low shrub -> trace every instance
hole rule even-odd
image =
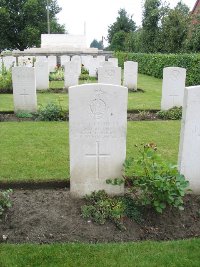
[[[183,203],[183,198],[188,190],[189,183],[184,176],[180,174],[176,166],[162,161],[160,156],[157,152],[157,148],[155,144],[147,144],[145,145],[137,146],[139,153],[139,157],[136,159],[130,159],[125,162],[126,172],[133,164],[134,168],[134,172],[132,177],[128,178],[124,175],[123,179],[107,180],[107,183],[114,185],[126,182],[129,188],[129,190],[133,195],[133,197],[138,205],[146,206],[150,206],[154,208],[157,212],[162,213],[164,209],[168,206],[176,208],[180,210],[184,210]]]
[[[56,71],[49,74],[49,81],[64,81],[64,69],[61,67],[57,68],[56,67]]]
[[[16,115],[17,118],[33,118],[34,116],[34,114],[26,112],[24,112],[20,111],[22,112],[17,112]]]
[[[64,111],[63,110],[61,105],[53,102],[49,102],[45,107],[41,106],[36,114],[36,120],[43,121],[60,121],[66,119],[66,115]]]
[[[166,120],[180,120],[182,117],[182,107],[174,107],[168,110],[164,111],[163,110],[159,111],[156,113],[159,118]]]
[[[88,74],[89,76],[89,72],[82,64],[81,70],[81,74]]]
[[[139,73],[149,75],[158,78],[162,79],[163,75],[163,68],[168,67],[181,67],[186,69],[187,71],[187,76],[186,83],[188,86],[200,84],[200,54],[155,54],[135,53],[117,52],[115,56],[117,57],[119,62],[119,66],[123,67],[124,66],[124,62],[128,60],[133,61],[135,61],[139,63]]]
[[[12,205],[11,198],[10,200],[10,195],[12,192],[12,190],[10,189],[6,191],[0,191],[0,217],[6,209],[11,207]]]
[[[134,201],[127,195],[120,197],[121,196],[109,197],[107,194],[104,190],[100,190],[102,191],[94,192],[90,195],[88,195],[84,198],[87,200],[88,204],[81,207],[82,214],[83,218],[89,218],[96,222],[100,224],[105,224],[106,221],[109,220],[115,223],[117,227],[121,229],[125,229],[125,227],[123,223],[124,218],[127,217],[134,219],[139,222],[141,219],[141,215]]]

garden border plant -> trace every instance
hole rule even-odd
[[[112,184],[113,186],[120,185],[124,183],[128,186],[128,193],[120,197],[110,197],[103,191],[94,192],[90,195],[85,197],[88,202],[89,200],[89,205],[84,205],[82,208],[82,216],[85,218],[90,218],[103,225],[109,219],[122,229],[124,229],[123,220],[125,216],[136,220],[141,219],[140,212],[141,207],[151,207],[158,213],[162,213],[168,207],[173,208],[177,208],[180,210],[184,210],[183,204],[184,204],[183,198],[188,190],[189,183],[184,176],[179,173],[177,166],[163,161],[157,151],[157,146],[153,143],[146,144],[136,145],[138,149],[139,155],[137,159],[130,158],[126,160],[124,164],[125,172],[122,178],[110,179],[106,180],[108,184]],[[126,173],[134,164],[134,172],[132,177],[128,177]]]

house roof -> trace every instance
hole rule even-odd
[[[191,13],[194,13],[197,7],[200,6],[200,0],[197,0],[194,6],[194,8],[193,8]]]

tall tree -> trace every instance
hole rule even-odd
[[[184,4],[180,1],[176,6],[174,9],[170,9],[166,15],[162,20],[162,24],[161,28],[160,39],[162,48],[162,52],[173,53],[177,53],[183,51],[184,43],[186,39],[188,31],[189,17],[189,7]]]
[[[146,0],[144,4],[143,17],[142,24],[143,28],[142,33],[142,45],[144,52],[155,52],[157,49],[157,40],[159,29],[159,23],[161,16],[161,8],[160,10],[161,4],[161,0]]]
[[[98,41],[95,39],[91,42],[90,47],[93,48],[97,48],[101,50],[103,49],[103,42],[102,41]]]
[[[133,32],[136,30],[136,25],[134,21],[132,20],[132,16],[128,15],[125,9],[120,9],[118,12],[118,17],[117,17],[115,22],[108,27],[108,34],[107,38],[110,45],[111,43],[113,38],[116,33],[122,31],[126,33]]]
[[[187,38],[185,44],[185,48],[186,46],[187,51],[192,52],[200,52],[200,14],[196,14],[194,15],[196,16],[191,18],[192,22],[190,25]]]
[[[23,50],[26,48],[40,45],[40,35],[43,33],[47,33],[47,0],[0,0],[0,23],[1,27],[0,32],[0,40],[0,50],[9,49],[16,49]],[[49,0],[49,6],[50,22],[52,33],[65,33],[65,26],[58,23],[56,16],[61,10],[57,3],[57,0]]]

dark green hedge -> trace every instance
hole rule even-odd
[[[196,85],[200,85],[200,54],[154,54],[134,53],[116,52],[116,56],[118,57],[119,62],[119,66],[123,67],[125,61],[129,60],[131,61],[135,61],[139,63],[139,73],[140,73],[152,76],[157,78],[161,78],[162,80],[163,74],[163,68],[168,67],[181,67],[186,68],[187,72],[187,80],[186,82],[187,86]]]

